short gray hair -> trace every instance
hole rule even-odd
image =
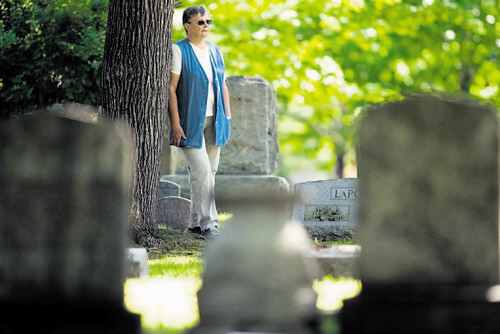
[[[183,12],[183,18],[182,16],[183,21],[183,25],[189,22],[190,18],[198,14],[202,15],[202,16],[206,14],[204,13],[208,13],[209,14],[208,10],[202,5],[198,6],[193,6],[186,8]]]

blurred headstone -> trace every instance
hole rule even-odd
[[[311,333],[307,324],[316,317],[315,301],[317,297],[312,289],[312,280],[314,268],[311,260],[307,261],[306,253],[309,249],[309,241],[306,232],[300,224],[287,221],[288,198],[282,195],[269,193],[247,195],[242,194],[231,196],[235,209],[230,224],[226,225],[219,236],[208,245],[203,276],[203,285],[198,294],[198,300],[200,315],[200,325],[193,333],[225,333],[233,331],[277,333]]]
[[[129,205],[130,177],[128,142],[117,128],[90,124],[51,115],[39,115],[19,118],[0,123],[0,312],[2,316],[0,323],[0,333],[135,333],[141,332],[140,316],[127,312],[123,306],[124,258],[127,236],[127,209]]]
[[[498,251],[498,123],[494,109],[468,100],[455,100],[421,95],[370,109],[361,123],[359,167],[361,199],[360,197],[359,240],[363,248],[360,260],[362,291],[358,297],[345,302],[341,313],[342,333],[500,333],[500,304],[486,302],[486,293],[491,285],[498,283],[499,260]]]
[[[359,278],[359,256],[361,252],[361,246],[357,245],[334,245],[326,247],[320,247],[311,249],[309,255],[317,264],[318,269],[316,277],[319,279],[329,275],[333,277],[350,277]]]
[[[142,247],[129,247],[127,251],[126,257],[127,269],[128,267],[127,274],[127,278],[140,278],[149,276],[149,270],[147,262],[148,256],[147,249]]]
[[[295,185],[295,193],[303,199],[293,206],[293,219],[303,223],[311,236],[321,240],[340,240],[353,239],[355,235],[356,231],[358,216],[358,202],[360,195],[358,187],[358,180],[353,178],[348,178],[344,179],[336,179],[299,183]]]

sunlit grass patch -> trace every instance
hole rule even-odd
[[[318,294],[317,303],[317,308],[322,311],[329,312],[339,311],[343,304],[343,300],[354,297],[360,293],[361,289],[361,282],[355,279],[342,277],[340,278],[334,278],[330,276],[326,276],[321,280],[314,280],[313,285],[314,291]]]
[[[220,228],[224,228],[225,225],[232,219],[233,215],[232,213],[219,213],[218,216],[219,222],[219,226]]]
[[[316,238],[314,241],[315,245],[317,245],[323,247],[329,247],[339,245],[357,245],[358,243],[356,239],[348,239],[338,240],[332,241],[334,240],[328,241],[318,241]]]
[[[197,278],[201,276],[203,261],[199,254],[194,255],[168,255],[162,258],[150,260],[148,262],[149,272],[151,277],[160,276],[166,276],[172,278],[195,277]]]
[[[199,320],[199,315],[196,294],[201,286],[201,279],[193,277],[172,278],[156,276],[151,278],[133,279],[127,280],[125,284],[125,305],[130,311],[141,315],[143,328],[147,330],[168,330],[172,333],[190,328],[196,325]],[[163,333],[168,333],[168,331],[160,331]]]

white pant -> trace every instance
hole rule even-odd
[[[220,146],[215,146],[214,129],[214,121],[213,116],[205,117],[204,130],[204,136],[201,148],[182,148],[180,151],[186,162],[190,184],[191,208],[191,228],[200,226],[202,230],[218,226],[218,219],[214,196],[215,176],[219,164],[220,152]]]

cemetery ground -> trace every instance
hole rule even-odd
[[[132,312],[141,314],[144,334],[179,334],[186,333],[199,322],[199,317],[197,299],[197,291],[202,287],[202,275],[204,263],[204,251],[206,242],[190,232],[159,226],[161,242],[159,248],[149,249],[148,260],[149,277],[129,278],[125,283],[125,306]],[[339,332],[339,326],[334,315],[341,307],[342,300],[358,294],[361,288],[360,281],[350,278],[326,276],[311,282],[313,288],[318,295],[317,307],[321,315],[321,334],[334,334]],[[231,223],[231,214],[221,213],[220,220],[222,233],[226,225]],[[311,247],[327,246],[332,243],[318,243],[311,240]]]

